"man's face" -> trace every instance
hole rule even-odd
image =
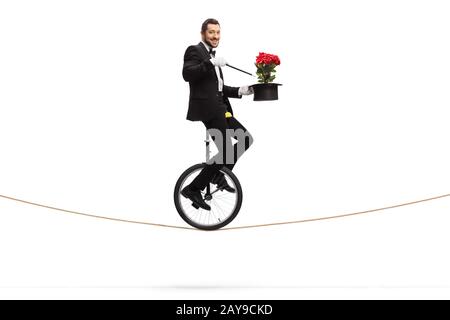
[[[215,48],[218,46],[220,39],[220,26],[215,24],[208,24],[207,26],[207,30],[203,33],[202,34],[202,40],[213,48]]]

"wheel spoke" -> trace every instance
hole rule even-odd
[[[216,210],[219,217],[217,218],[220,222],[220,217],[223,216],[223,212],[222,214],[220,207],[217,204],[215,200],[212,200],[214,204],[215,210]]]
[[[216,200],[218,200],[226,202],[232,204],[236,203],[236,199],[235,198],[223,197],[215,197]]]
[[[219,212],[220,210],[221,216],[223,216],[224,219],[228,218],[231,215],[227,213],[229,211],[225,211],[217,202],[218,201],[214,201],[216,204],[216,206],[218,210]]]
[[[213,217],[214,215],[215,220],[219,221],[219,222],[221,221],[219,217],[217,217],[217,216],[214,209],[213,210],[213,206],[211,206],[211,210],[210,212]],[[213,203],[216,203],[214,202],[216,201],[212,200]]]
[[[218,199],[215,201],[219,204],[217,205],[223,209],[226,209],[223,207],[225,207],[228,209],[225,211],[229,212],[227,211],[231,212],[235,206],[235,204],[233,203],[228,203],[223,201],[223,200]]]

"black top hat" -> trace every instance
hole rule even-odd
[[[258,83],[260,84],[255,84],[251,86],[254,90],[254,101],[263,101],[278,100],[278,86],[280,86],[283,84],[273,83]]]

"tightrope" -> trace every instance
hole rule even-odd
[[[359,215],[392,209],[416,204],[435,200],[447,197],[450,197],[450,194],[446,194],[423,199],[378,208],[367,210],[330,216],[291,221],[269,223],[223,228],[215,231],[226,231],[242,229],[258,228],[292,224],[296,224],[341,218]],[[25,204],[38,207],[45,208],[57,211],[93,218],[119,222],[167,228],[188,230],[193,231],[204,231],[195,228],[164,224],[140,221],[129,220],[86,213],[70,210],[37,203],[8,196],[0,195],[0,197],[6,199]]]

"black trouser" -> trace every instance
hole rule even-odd
[[[239,157],[249,148],[253,141],[252,137],[244,126],[234,117],[226,118],[224,114],[207,121],[203,121],[204,124],[211,136],[218,149],[218,153],[207,163],[207,165],[190,184],[191,188],[199,190],[203,190],[224,165],[231,170],[232,170]],[[232,137],[238,141],[234,144],[232,144]],[[221,134],[221,138],[217,136]]]

